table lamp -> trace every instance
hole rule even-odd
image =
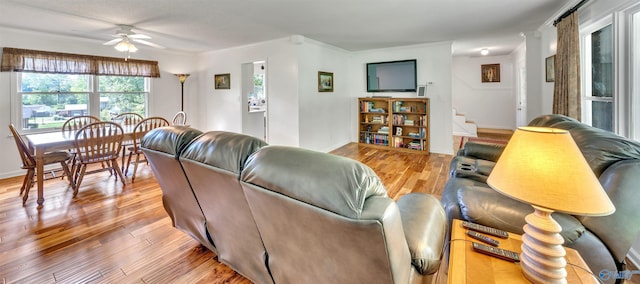
[[[487,180],[488,185],[502,194],[533,206],[534,212],[526,216],[520,256],[523,275],[533,283],[566,283],[566,268],[565,251],[563,246],[564,240],[560,234],[562,228],[550,215],[555,211],[574,215],[605,216],[614,212],[615,208],[577,146],[568,131],[559,129],[539,127],[520,127],[515,131]]]

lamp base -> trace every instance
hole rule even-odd
[[[527,223],[524,227],[525,234],[522,237],[522,245],[521,264],[523,273],[527,279],[534,283],[567,283],[566,279],[567,273],[565,268],[566,264],[565,256],[566,252],[563,246],[564,240],[560,234],[562,228],[551,216],[552,210],[534,206],[535,211],[525,217]]]

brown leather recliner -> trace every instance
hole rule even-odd
[[[267,145],[264,141],[251,136],[228,132],[218,131],[212,131],[204,134],[194,140],[180,156],[180,161],[196,197],[200,204],[207,223],[207,229],[217,250],[218,259],[255,283],[273,283],[266,264],[268,256],[241,187],[239,177],[248,156],[262,147]]]
[[[142,141],[141,147],[163,192],[163,206],[170,217],[175,227],[185,232],[215,253],[216,249],[210,240],[206,228],[206,221],[199,204],[194,194],[178,160],[180,154],[192,140],[203,133],[198,130],[182,126],[180,127],[165,127],[149,132]]]
[[[609,283],[615,282],[615,277],[607,277],[612,273],[625,270],[624,260],[634,241],[640,235],[640,211],[637,203],[640,198],[640,143],[587,125],[568,117],[560,115],[543,115],[531,121],[528,126],[552,127],[568,130],[617,210],[612,215],[599,217],[587,217],[556,213],[552,215],[564,229],[561,233],[565,240],[565,246],[577,249],[596,277],[603,271],[602,281]],[[486,179],[499,157],[503,146],[467,143],[452,161],[450,169],[450,178],[446,184],[441,199],[450,220],[454,218],[466,220],[521,234],[525,222],[524,217],[534,211],[531,206],[502,195],[489,187],[486,183]]]
[[[423,194],[407,194],[395,202],[386,195],[386,190],[375,173],[365,165],[350,159],[293,147],[271,146],[256,138],[229,132],[211,132],[203,134],[178,151],[171,151],[181,138],[175,133],[177,126],[153,130],[143,138],[143,152],[152,154],[149,160],[158,176],[168,176],[187,183],[177,184],[158,179],[166,198],[185,198],[172,193],[179,191],[188,197],[190,208],[165,207],[174,220],[197,220],[198,226],[180,226],[202,243],[208,243],[223,262],[256,283],[427,283],[437,270],[440,264],[446,231],[446,217],[441,204],[434,196]],[[166,159],[157,159],[157,152],[163,152]],[[202,240],[202,227],[209,239]],[[178,153],[178,159],[165,153]]]
[[[263,147],[251,156],[241,174],[243,188],[269,256],[269,266],[276,283],[430,283],[430,278],[439,268],[446,230],[446,217],[438,199],[431,195],[415,193],[404,195],[397,203],[388,197],[384,186],[373,170],[354,160],[329,154],[292,147],[276,146]]]

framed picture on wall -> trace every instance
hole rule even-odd
[[[545,60],[545,74],[546,82],[554,82],[555,80],[554,68],[555,60],[555,55],[554,55],[547,57]]]
[[[489,83],[500,82],[500,64],[484,64],[482,65],[481,66],[481,79],[482,83]]]
[[[333,84],[334,86],[333,77],[333,73],[327,72],[318,71],[318,92],[333,92]]]
[[[228,73],[226,74],[215,74],[214,77],[214,85],[215,89],[230,89],[230,74]]]

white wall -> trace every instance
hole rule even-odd
[[[514,64],[512,56],[488,56],[476,57],[458,56],[453,58],[453,63],[452,68],[453,74],[452,83],[453,108],[457,110],[457,113],[464,114],[467,119],[474,122],[478,127],[483,128],[515,129],[516,124],[516,115],[515,108],[516,104],[515,77]],[[500,82],[486,83],[481,83],[481,64],[500,64]]]
[[[148,115],[153,116],[162,116],[169,119],[180,109],[180,84],[178,80],[173,74],[178,73],[189,73],[193,71],[192,67],[195,61],[195,57],[189,54],[168,52],[161,50],[139,46],[139,51],[132,56],[132,58],[147,60],[158,60],[161,73],[161,77],[152,79],[151,93],[149,97]],[[0,47],[7,47],[93,55],[115,57],[119,57],[123,54],[116,51],[110,46],[103,46],[100,41],[87,40],[68,37],[52,36],[48,34],[19,31],[4,28],[0,28]],[[5,157],[5,162],[0,164],[0,178],[24,174],[24,171],[19,169],[20,161],[15,144],[6,126],[10,123],[12,88],[16,86],[12,79],[11,72],[0,72],[0,156]],[[196,79],[190,77],[185,84],[185,111],[189,112],[191,117],[197,116],[193,107],[196,103],[193,99],[197,93],[197,89],[190,86]]]
[[[198,56],[199,100],[201,129],[205,131],[210,130],[219,130],[237,132],[242,132],[242,113],[246,108],[246,102],[242,102],[241,89],[241,68],[242,64],[260,61],[266,61],[267,113],[268,128],[267,139],[270,144],[299,146],[298,75],[298,66],[297,57],[299,46],[287,38],[279,39],[236,48],[202,54]],[[230,73],[231,79],[231,89],[225,90],[215,90],[213,84],[214,74]]]
[[[436,153],[453,154],[452,143],[452,81],[452,55],[451,42],[443,42],[439,43],[415,45],[401,47],[354,52],[349,68],[350,77],[349,90],[352,97],[351,104],[351,141],[358,141],[358,108],[356,98],[374,95],[366,92],[366,76],[365,69],[366,63],[410,59],[417,59],[417,78],[419,86],[430,82],[434,83],[427,88],[427,96],[430,100],[430,152]],[[387,95],[395,97],[416,97],[416,93],[384,93],[381,95]]]
[[[299,91],[299,108],[300,118],[299,123],[300,147],[321,151],[330,151],[350,142],[350,129],[347,125],[350,121],[351,114],[354,110],[351,105],[355,100],[350,93],[350,87],[353,83],[349,76],[348,67],[350,56],[350,52],[309,39],[305,39],[299,54]],[[318,71],[329,72],[333,73],[334,79],[334,92],[318,92]]]
[[[527,110],[526,119],[527,123],[534,118],[543,114],[548,114],[544,105],[546,101],[542,86],[545,79],[543,65],[544,59],[542,56],[541,33],[537,31],[533,32],[525,32],[525,38],[526,50],[525,54],[526,60],[526,73]]]
[[[555,27],[551,26],[545,26],[540,28],[541,34],[541,61],[545,62],[546,58],[556,54],[557,46],[557,32]],[[540,85],[542,92],[542,101],[541,109],[543,114],[548,114],[552,113],[553,109],[553,102],[554,82],[546,82],[546,77],[545,68],[542,68],[542,79]]]

